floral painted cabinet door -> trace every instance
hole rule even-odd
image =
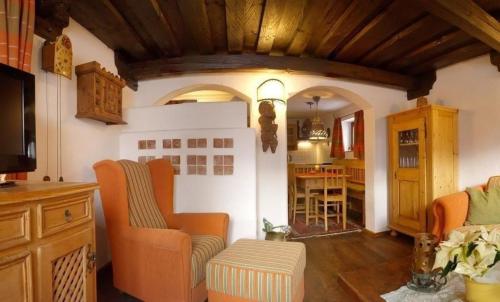
[[[391,135],[392,154],[391,158],[393,170],[392,181],[392,202],[390,210],[391,219],[390,224],[403,228],[416,233],[426,231],[426,209],[425,200],[426,162],[425,117],[412,120],[399,122],[393,125],[390,135]]]

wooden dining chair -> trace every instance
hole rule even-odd
[[[297,183],[296,174],[305,173],[309,173],[315,170],[315,166],[308,164],[293,164],[289,166],[289,202],[291,201],[292,205],[291,210],[292,211],[293,223],[295,223],[297,214],[306,214],[306,196],[305,191],[297,187]],[[314,211],[316,210],[315,203],[315,199],[318,194],[310,194],[310,205],[309,209]],[[309,216],[314,217],[314,214]],[[317,217],[317,212],[315,214]]]
[[[317,215],[319,219],[323,219],[324,223],[325,231],[328,231],[328,218],[332,217],[336,218],[338,224],[340,223],[340,219],[343,215],[343,211],[346,211],[346,186],[345,167],[343,166],[332,165],[330,168],[325,169],[323,180],[323,192],[316,197],[317,201],[316,210],[319,214]],[[346,226],[346,222],[343,217],[343,229]],[[328,212],[329,208],[332,208],[333,212],[331,213]],[[319,212],[319,207],[323,208],[323,212]]]

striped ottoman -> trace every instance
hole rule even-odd
[[[306,252],[304,244],[292,242],[281,242],[241,239],[220,253],[209,261],[206,268],[206,280],[209,302],[259,301],[274,302],[293,302],[302,301],[304,296],[304,271],[306,263]]]

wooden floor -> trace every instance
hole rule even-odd
[[[377,264],[389,260],[404,257],[411,255],[413,242],[410,238],[401,235],[395,238],[385,235],[376,239],[361,233],[349,234],[302,240],[306,244],[307,256],[307,264],[305,274],[305,301],[337,301],[347,302],[356,300],[341,287],[337,281],[338,273],[344,271],[350,271]],[[112,287],[112,274],[109,266],[100,271],[98,277],[98,301],[115,302],[127,301],[132,302],[138,300],[120,293]]]

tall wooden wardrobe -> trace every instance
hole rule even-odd
[[[413,236],[418,233],[431,231],[433,221],[431,211],[432,201],[437,198],[457,191],[457,169],[458,165],[457,138],[457,122],[458,110],[451,108],[435,105],[428,105],[388,116],[389,162],[389,184],[390,188],[389,221],[389,226],[394,236],[398,232]]]

